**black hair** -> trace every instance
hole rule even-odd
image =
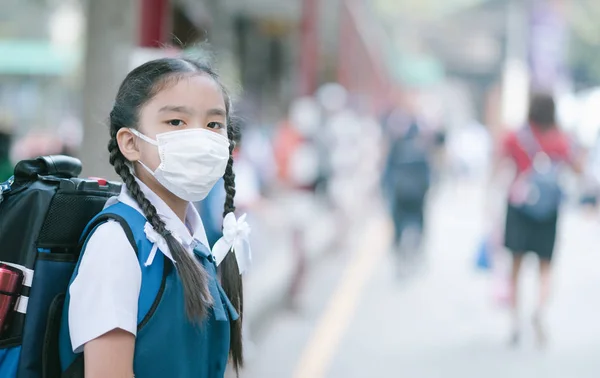
[[[148,221],[156,231],[164,237],[176,263],[175,265],[182,282],[184,292],[186,313],[190,320],[199,323],[205,318],[214,301],[221,298],[212,298],[208,288],[209,275],[201,264],[187,252],[166,227],[165,223],[157,213],[156,209],[144,195],[130,170],[130,164],[120,150],[116,139],[117,133],[123,127],[138,128],[139,113],[144,105],[166,86],[191,75],[207,75],[214,79],[221,87],[225,101],[226,108],[228,137],[230,141],[230,154],[224,178],[226,197],[224,208],[224,215],[234,211],[235,182],[232,153],[238,133],[236,122],[232,122],[231,109],[231,99],[226,89],[220,81],[218,76],[209,65],[187,59],[164,58],[145,63],[129,73],[120,86],[110,117],[110,140],[108,147],[110,154],[110,162],[125,184],[132,196],[138,203]],[[230,355],[236,372],[243,365],[242,338],[243,297],[242,288],[242,281],[235,256],[229,252],[219,267],[222,286],[240,316],[237,321],[231,321]]]
[[[555,127],[556,123],[556,108],[554,99],[552,95],[545,93],[535,93],[531,95],[528,116],[529,122],[543,129],[549,129]]]

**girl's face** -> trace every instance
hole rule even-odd
[[[227,138],[227,122],[225,101],[221,87],[210,76],[201,74],[183,78],[172,83],[168,83],[148,102],[141,108],[139,114],[138,131],[148,137],[155,140],[157,134],[182,130],[201,128],[220,134]],[[143,140],[132,133],[131,129],[124,127],[117,132],[117,140],[120,150],[126,159],[132,162],[141,161],[151,170],[155,171],[161,163],[157,146]],[[138,164],[133,164],[136,176],[139,178],[172,207],[181,201],[158,182],[152,174]]]
[[[198,128],[203,128],[227,137],[226,111],[225,102],[221,88],[209,75],[194,75],[177,81],[175,85],[168,85],[154,96],[140,111],[138,131],[155,140],[157,134],[174,131]],[[160,163],[157,147],[139,139],[135,138],[140,160],[154,171]]]

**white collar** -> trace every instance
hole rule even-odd
[[[195,207],[190,203],[186,209],[185,224],[180,220],[169,206],[155,193],[140,180],[135,178],[141,190],[149,201],[155,206],[157,213],[164,221],[167,229],[175,236],[190,253],[197,244],[201,243],[210,250],[210,248],[202,220]],[[123,185],[119,196],[110,198],[106,203],[105,208],[119,202],[123,203],[133,208],[143,215],[145,215],[136,201],[130,194],[125,185]],[[158,242],[160,249],[164,255],[173,261],[174,260],[165,243]],[[152,259],[149,259],[148,265],[150,265]]]

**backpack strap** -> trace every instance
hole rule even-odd
[[[130,227],[127,221],[121,216],[117,214],[108,212],[105,213],[103,212],[91,221],[86,227],[83,232],[79,242],[79,250],[82,250],[89,237],[94,230],[99,226],[107,221],[112,220],[118,222],[124,231],[130,244],[134,250],[137,257],[138,253],[138,248],[136,240]]]
[[[102,224],[110,220],[118,222],[124,231],[134,251],[142,269],[144,284],[145,289],[140,291],[140,299],[138,305],[138,331],[145,325],[152,316],[162,296],[165,286],[167,277],[173,268],[170,260],[163,258],[162,253],[158,254],[155,263],[159,266],[160,273],[144,276],[149,271],[143,267],[143,263],[147,258],[145,248],[141,251],[137,248],[143,248],[144,243],[150,243],[146,238],[143,228],[138,227],[140,222],[146,222],[145,217],[136,210],[126,204],[118,203],[107,208],[93,219],[88,225],[82,234],[80,241],[80,247],[83,249],[87,240],[96,228]],[[131,228],[135,226],[135,231]]]
[[[86,227],[80,239],[79,246],[82,249],[94,230],[102,224],[111,220],[119,223],[124,231],[139,260],[140,254],[136,238],[126,218],[130,218],[133,214],[137,215],[137,211],[124,204],[117,204],[112,208],[116,212],[111,212],[111,208],[108,208],[93,219]],[[162,272],[159,286],[156,293],[152,292],[144,293],[140,292],[140,295],[147,295],[146,305],[140,321],[138,316],[138,332],[148,323],[155,311],[161,299],[165,289],[167,277],[173,268],[169,260],[163,258],[162,261],[157,258],[155,263],[163,263]],[[61,378],[84,378],[84,353],[80,353],[66,370],[61,374]]]
[[[118,222],[124,231],[131,246],[134,250],[137,257],[138,253],[138,246],[130,226],[124,218],[118,214],[107,212],[102,212],[89,223],[84,230],[80,239],[78,247],[81,252],[92,233],[101,225],[111,220]],[[61,378],[84,378],[84,354],[80,353],[76,357],[72,364],[61,374]]]
[[[66,371],[62,372],[60,378],[84,378],[85,371],[84,356],[82,352],[81,354],[77,356],[73,363],[68,367]]]
[[[517,132],[516,136],[519,144],[528,156],[532,163],[537,153],[544,152],[544,151],[541,145],[537,139],[533,130],[531,126],[528,125]]]

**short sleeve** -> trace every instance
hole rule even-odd
[[[574,159],[575,149],[571,141],[566,134],[561,132],[557,148],[557,155],[563,160],[567,162],[572,162]]]
[[[69,289],[70,299],[69,310],[69,329],[74,353],[80,353],[86,343],[108,332],[118,328],[136,335],[138,299],[141,285],[141,270],[136,254],[120,224],[112,220],[99,226],[89,238],[82,257],[77,275]]]

